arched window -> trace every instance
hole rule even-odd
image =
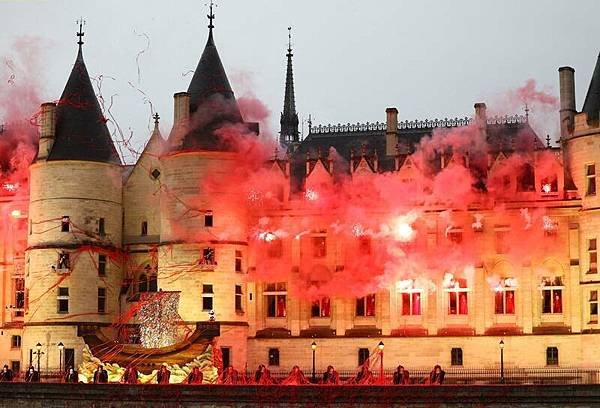
[[[142,293],[143,292],[147,292],[148,290],[148,282],[147,277],[145,274],[141,274],[138,281],[138,292]]]
[[[148,285],[148,291],[151,292],[156,292],[158,291],[157,280],[157,275],[153,274],[149,276]]]

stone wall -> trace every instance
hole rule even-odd
[[[268,407],[272,406],[295,407],[313,406],[326,407],[425,407],[434,405],[440,407],[516,407],[523,406],[550,407],[588,407],[600,403],[600,385],[564,386],[440,386],[434,387],[412,386],[245,386],[136,386],[116,384],[105,385],[0,383],[0,407],[67,407],[72,408],[96,406],[125,407]]]

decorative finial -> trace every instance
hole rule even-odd
[[[75,22],[79,25],[79,30],[76,34],[79,38],[77,44],[79,45],[80,49],[81,47],[84,43],[82,39],[84,35],[83,28],[86,22],[81,17],[80,19]]]
[[[311,133],[312,125],[312,119],[311,114],[309,114],[308,121],[309,134]]]
[[[524,108],[525,113],[525,117],[527,122],[528,122],[529,111],[530,111],[528,107],[528,105],[529,104],[525,103],[525,110]]]
[[[549,149],[550,147],[550,143],[551,137],[550,139],[549,133],[546,138],[547,146]]]
[[[155,113],[153,116],[155,126],[158,126],[160,117],[158,113]]]
[[[288,52],[290,52],[291,54],[292,48],[291,37],[291,33],[292,27],[290,27],[292,26],[288,27]]]
[[[215,16],[213,12],[213,6],[217,6],[216,5],[213,0],[211,0],[209,6],[209,13],[207,16],[209,20],[209,24],[208,27],[211,31],[214,28],[213,21],[215,18]]]

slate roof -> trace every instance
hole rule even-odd
[[[583,107],[582,112],[586,112],[588,116],[588,120],[592,120],[595,121],[599,119],[600,103],[600,56],[599,54],[593,73]]]
[[[192,130],[187,133],[183,140],[182,149],[227,150],[227,146],[223,146],[214,132],[225,124],[233,124],[244,123],[236,101],[234,93],[231,87],[213,39],[212,26],[209,31],[209,36],[203,52],[187,91],[190,95],[190,121]]]
[[[81,44],[76,60],[56,109],[56,123],[54,143],[48,157],[47,161],[64,160],[78,160],[102,162],[117,164],[121,164],[120,158],[115,148],[103,114],[96,96],[83,58]]]

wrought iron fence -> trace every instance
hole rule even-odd
[[[504,372],[504,378],[501,378],[501,368],[461,368],[453,367],[445,369],[445,377],[444,384],[455,385],[473,385],[506,384],[516,385],[585,384],[600,384],[600,368],[552,367],[533,367],[523,368],[505,367]],[[415,385],[425,384],[429,376],[430,369],[408,369],[410,374],[410,384]],[[63,383],[64,373],[57,371],[41,371],[41,382]],[[394,369],[385,369],[383,382],[380,378],[380,370],[375,366],[372,371],[375,383],[392,384]],[[358,374],[356,370],[338,370],[341,383],[347,382]],[[280,382],[290,374],[289,370],[271,370],[271,376],[276,382]],[[317,384],[322,380],[325,369],[319,367],[315,372],[315,379]],[[16,373],[12,381],[23,382],[25,377],[25,371]],[[308,380],[312,380],[312,367],[307,369],[301,369]],[[254,377],[254,372],[249,370],[244,373],[246,379],[251,383]]]
[[[467,385],[508,384],[600,384],[600,368],[550,367],[526,368],[511,368],[505,367],[503,379],[500,368],[446,368],[444,384]],[[410,384],[425,384],[430,375],[430,369],[410,369],[406,367],[410,374]],[[392,383],[394,369],[384,369],[384,381],[380,380],[380,370],[375,366],[372,371],[376,382]],[[357,371],[351,370],[338,370],[341,382],[345,382],[356,376]],[[289,375],[289,371],[281,370],[271,371],[271,377],[277,381],[281,381]],[[315,375],[317,384],[322,378],[325,369],[317,369]],[[306,370],[302,370],[306,378],[311,380],[312,374],[312,367]],[[247,372],[245,377],[251,380],[254,374],[253,372]]]

